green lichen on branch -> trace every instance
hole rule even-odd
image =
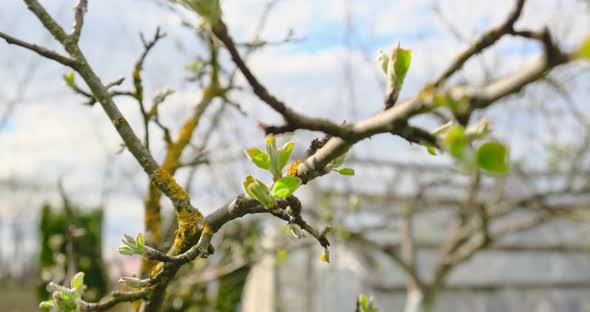
[[[161,168],[156,168],[151,175],[151,179],[152,183],[160,189],[174,202],[180,202],[185,201],[189,199],[189,195],[177,182],[172,175],[165,170]]]
[[[199,229],[197,225],[198,221],[203,218],[202,214],[193,211],[183,210],[177,214],[178,229],[176,230],[174,243],[173,246],[175,253],[179,254],[186,251],[192,246],[196,244],[200,236]]]

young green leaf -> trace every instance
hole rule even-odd
[[[267,208],[272,208],[275,204],[274,199],[271,195],[267,185],[262,182],[256,179],[251,176],[247,176],[243,184],[244,191],[252,198],[256,200],[260,203]]]
[[[398,47],[395,56],[395,60],[394,69],[396,78],[396,82],[400,85],[402,84],[405,78],[410,66],[411,60],[411,50],[402,49]]]
[[[361,310],[366,310],[368,305],[368,300],[366,296],[367,295],[362,294],[360,296],[359,294],[359,299],[358,299]]]
[[[504,144],[494,141],[489,142],[485,143],[478,148],[476,157],[478,166],[483,169],[491,173],[498,174],[505,174],[509,170],[508,159],[509,155],[508,148]]]
[[[286,144],[279,150],[278,154],[278,158],[277,162],[278,170],[282,172],[283,168],[285,167],[289,160],[292,151],[294,147],[294,143],[291,142]]]
[[[72,289],[79,290],[83,288],[84,286],[84,273],[82,272],[77,272],[72,278],[70,282],[71,286]]]
[[[250,196],[252,198],[254,198],[254,194],[250,192],[249,186],[254,184],[255,182],[255,178],[249,175],[249,176],[246,177],[242,184],[243,186],[243,188],[246,194]]]
[[[245,151],[245,152],[248,158],[258,167],[262,169],[268,170],[270,166],[270,162],[269,155],[268,155],[259,149],[257,148],[251,148],[246,150]]]
[[[426,147],[427,151],[430,155],[436,156],[437,155],[436,148],[433,144],[430,143],[425,141],[421,141],[420,143],[425,147]]]
[[[47,301],[43,301],[39,304],[39,308],[44,311],[51,311],[55,306],[53,301],[51,300],[45,300]]]
[[[449,152],[453,157],[457,158],[461,158],[467,145],[467,140],[465,136],[465,132],[463,127],[457,124],[448,130],[447,135],[444,139],[444,141]]]
[[[273,134],[267,136],[266,143],[266,151],[269,158],[269,170],[273,176],[275,180],[281,177],[282,173],[279,167],[279,163],[278,159],[279,155],[279,152],[276,146],[276,140]]]
[[[142,237],[141,233],[138,233],[136,237],[136,242],[138,249],[143,251],[144,243],[143,237]]]
[[[280,265],[286,261],[288,257],[288,250],[286,249],[279,249],[276,253],[276,264],[279,265]]]
[[[343,169],[336,170],[339,174],[347,176],[354,176],[355,174],[355,173],[354,169],[350,168],[341,168]]]
[[[130,247],[125,245],[121,245],[120,247],[119,245],[118,251],[120,254],[130,256],[134,255],[135,253],[134,249],[133,249]]]
[[[75,80],[74,73],[70,71],[71,72],[66,73],[63,77],[64,80],[68,87],[69,86],[71,88],[76,88],[75,84]]]
[[[280,198],[285,198],[289,196],[298,189],[302,182],[300,178],[293,176],[288,176],[279,179],[275,183],[271,193],[273,197]]]

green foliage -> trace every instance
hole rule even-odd
[[[444,137],[444,142],[449,153],[455,158],[462,158],[464,154],[465,149],[467,145],[467,140],[465,135],[465,131],[463,127],[459,125],[456,125],[449,129],[445,138]]]
[[[270,164],[269,169],[270,173],[273,175],[273,179],[277,180],[282,176],[282,172],[289,160],[291,152],[294,146],[294,143],[287,143],[278,149],[276,145],[276,140],[274,135],[269,135],[266,140],[266,149]]]
[[[403,83],[409,69],[411,61],[411,50],[409,50],[398,48],[395,57],[394,69],[395,75],[399,83]]]
[[[375,306],[373,302],[372,298],[368,298],[366,295],[362,294],[358,296],[357,301],[357,307],[356,311],[361,312],[378,312],[378,310]]]
[[[79,230],[73,241],[73,250],[75,270],[85,273],[87,291],[83,292],[86,300],[96,300],[104,296],[107,292],[108,282],[106,271],[103,260],[101,244],[102,238],[102,224],[103,216],[102,209],[78,209],[72,207],[75,213],[74,219],[70,221],[73,226]],[[46,288],[49,281],[64,283],[64,274],[68,270],[67,265],[71,262],[66,259],[66,240],[68,224],[67,215],[63,209],[55,210],[46,203],[41,209],[40,228],[40,244],[39,263],[41,271],[42,281],[36,290],[39,301],[49,299],[50,295]]]
[[[300,178],[292,176],[288,176],[280,179],[276,181],[272,190],[271,194],[276,198],[285,198],[289,196],[293,193],[298,189],[302,182]]]
[[[509,167],[508,162],[508,154],[509,156],[508,148],[503,144],[496,141],[490,141],[481,145],[477,150],[476,158],[478,167],[491,173],[496,174],[504,174],[508,171]]]
[[[274,180],[280,179],[283,175],[283,170],[289,161],[291,153],[294,147],[294,143],[290,142],[286,143],[279,149],[276,144],[276,140],[273,135],[269,135],[266,140],[266,153],[257,148],[252,148],[245,150],[245,153],[252,163],[262,169],[269,171],[272,175]]]
[[[459,125],[455,125],[445,129],[442,141],[445,150],[463,166],[466,170],[475,170],[480,169],[489,174],[502,175],[507,173],[509,169],[509,151],[507,146],[500,142],[495,140],[489,140],[480,144],[477,149],[472,148],[472,143],[486,137],[490,131],[489,121],[483,119],[472,132],[470,129],[470,135],[467,136],[463,127]]]
[[[76,88],[75,81],[74,73],[70,71],[71,72],[66,73],[63,77],[64,80],[67,86],[73,89],[75,89]]]
[[[122,240],[123,244],[118,249],[119,253],[130,256],[135,255],[142,255],[144,251],[144,242],[143,238],[141,234],[137,234],[136,239],[124,233],[124,239]]]
[[[239,307],[243,290],[245,286],[248,274],[251,268],[248,265],[220,278],[219,283],[219,287],[217,293],[217,299],[215,302],[215,311],[220,312],[230,312],[239,311]]]
[[[278,152],[277,163],[279,173],[280,171],[281,173],[283,169],[287,164],[290,158],[291,153],[294,147],[294,143],[286,143]]]
[[[260,150],[259,148],[250,148],[245,151],[249,159],[258,167],[262,169],[268,170],[270,167],[270,160],[268,155]]]
[[[426,147],[427,151],[430,155],[436,156],[437,154],[436,147],[432,144],[428,142],[424,141],[421,141],[420,144],[425,147]]]
[[[243,183],[243,188],[246,193],[251,197],[255,199],[262,204],[267,208],[273,208],[275,205],[275,201],[271,194],[269,189],[267,185],[251,176],[247,176]]]
[[[281,148],[277,148],[277,144],[275,136],[271,134],[266,139],[265,149],[266,153],[258,148],[250,148],[244,151],[250,161],[258,167],[269,171],[272,175],[274,182],[271,191],[266,184],[252,176],[247,176],[242,184],[246,194],[259,202],[269,209],[274,208],[276,203],[276,199],[280,199],[285,198],[293,194],[302,184],[302,180],[296,176],[287,176],[283,177],[283,172],[288,163],[295,144],[291,142],[285,143]],[[335,171],[343,175],[351,176],[355,174],[354,169],[350,168],[337,169],[344,163],[346,156],[346,152],[326,166],[326,170]],[[132,252],[124,247],[124,252]]]
[[[287,259],[289,254],[287,249],[279,249],[276,253],[276,264],[279,265],[283,264]]]
[[[39,304],[40,309],[45,311],[66,312],[76,312],[80,311],[79,300],[81,299],[86,287],[84,283],[84,273],[79,272],[73,276],[71,280],[71,288],[67,288],[53,283],[49,283],[48,288],[51,292],[51,299],[43,301]]]
[[[342,175],[347,176],[354,176],[355,174],[355,173],[354,169],[350,168],[341,168],[343,169],[334,170],[337,172]]]
[[[401,49],[399,43],[387,54],[382,51],[378,51],[378,62],[387,79],[389,85],[399,89],[403,84],[411,63],[411,50]]]
[[[72,289],[80,290],[84,288],[85,287],[84,282],[84,274],[83,272],[79,272],[73,277],[72,278],[70,283]]]

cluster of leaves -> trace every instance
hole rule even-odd
[[[142,255],[144,252],[144,239],[140,233],[134,238],[128,234],[124,234],[124,239],[122,240],[123,244],[119,246],[118,250],[120,254],[129,256],[136,255]]]
[[[271,189],[268,185],[252,176],[247,176],[243,182],[243,189],[247,195],[256,200],[269,209],[275,208],[276,203],[276,199],[286,198],[292,194],[301,186],[302,182],[300,178],[293,175],[288,175],[284,176],[284,170],[289,161],[293,149],[295,144],[292,142],[288,142],[278,149],[277,145],[275,135],[269,135],[266,139],[266,153],[258,148],[252,148],[245,150],[245,154],[256,166],[269,172],[273,178],[273,184]],[[350,168],[338,169],[344,162],[346,154],[344,154],[328,165],[326,169],[331,171],[335,171],[343,175],[354,176],[354,170]]]
[[[505,144],[493,139],[486,140],[479,142],[477,141],[485,138],[485,133],[477,133],[471,136],[467,135],[464,127],[457,125],[453,125],[440,134],[444,149],[467,170],[480,169],[489,174],[502,175],[507,173],[509,169],[509,149]]]
[[[80,301],[87,286],[84,283],[84,272],[79,272],[72,277],[70,284],[70,288],[58,285],[54,283],[49,283],[48,288],[51,292],[51,299],[41,302],[39,306],[41,310],[45,311],[60,312],[75,312],[80,311]]]
[[[283,176],[283,171],[289,160],[292,151],[294,147],[294,143],[290,142],[286,143],[280,148],[277,147],[276,140],[273,135],[269,135],[266,140],[266,153],[257,148],[249,148],[245,152],[249,159],[258,167],[268,171],[272,174],[274,183],[272,190],[264,183],[252,176],[247,176],[243,183],[243,188],[247,195],[255,199],[269,209],[275,207],[276,199],[286,198],[292,194],[299,188],[302,183],[300,178],[293,176]]]

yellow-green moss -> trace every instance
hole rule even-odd
[[[176,181],[172,175],[165,170],[161,168],[157,168],[152,175],[152,182],[160,189],[173,201],[181,201],[189,199],[189,195]]]
[[[182,210],[177,214],[178,228],[175,234],[174,249],[177,254],[181,253],[187,250],[192,246],[197,243],[199,236],[199,231],[197,225],[198,221],[203,218],[202,214],[195,212],[186,210]]]
[[[204,223],[204,227],[202,231],[201,235],[213,235],[214,233],[210,226],[208,221],[205,221]]]

